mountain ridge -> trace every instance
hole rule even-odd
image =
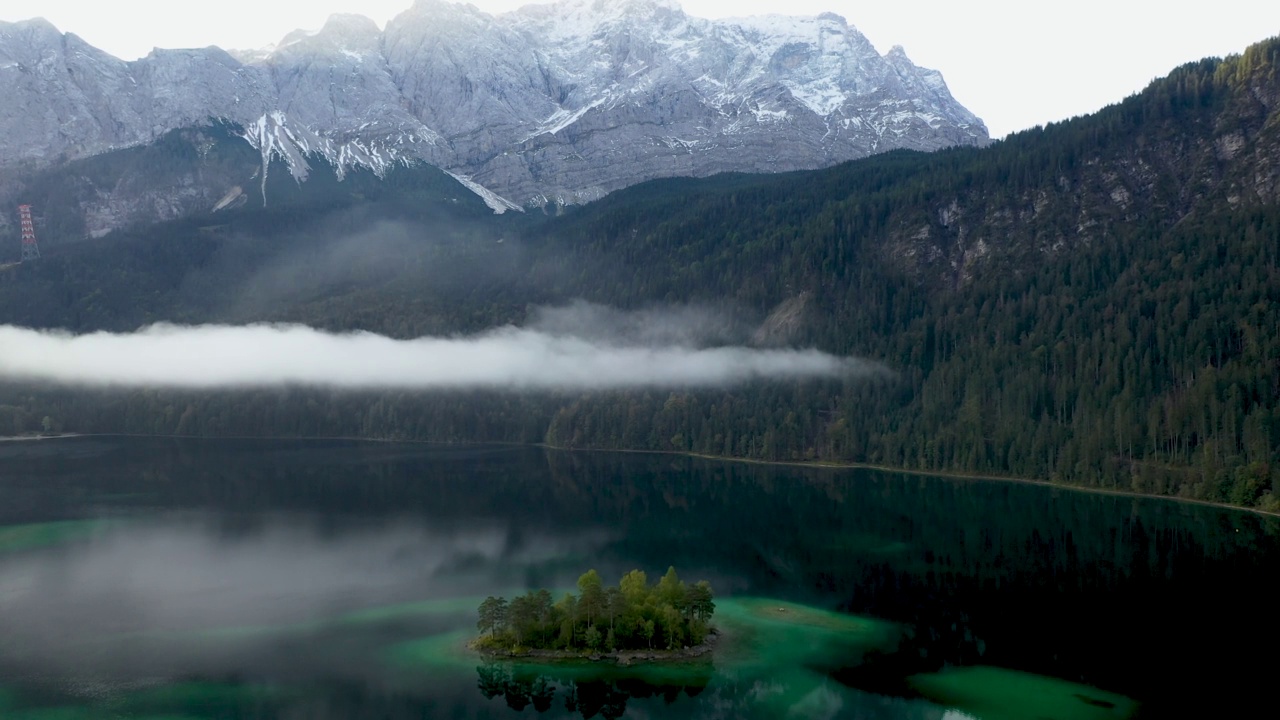
[[[399,338],[472,334],[528,322],[535,308],[583,301],[625,310],[695,307],[728,308],[744,343],[795,345],[872,360],[894,371],[873,381],[765,382],[725,389],[534,395],[351,395],[299,388],[245,395],[39,389],[19,382],[0,386],[0,419],[30,430],[46,415],[73,431],[338,436],[447,441],[494,440],[575,447],[681,451],[765,460],[859,462],[916,470],[1011,476],[1280,510],[1280,115],[1280,37],[1231,56],[1189,63],[1099,113],[1014,134],[990,147],[891,152],[817,171],[652,180],[557,214],[494,215],[435,168],[393,166],[383,179],[355,169],[342,180],[320,159],[306,185],[298,185],[278,157],[266,181],[272,202],[241,205],[118,233],[109,240],[54,248],[39,261],[0,269],[0,323],[77,332],[131,331],[150,323],[294,323],[341,332],[366,331]],[[193,172],[172,157],[198,158],[212,131],[169,133],[170,147],[120,155],[152,174]],[[224,165],[247,176],[262,158],[225,126],[226,141],[208,146],[205,171]],[[104,171],[91,158],[68,174],[71,180]]]
[[[267,144],[289,160],[290,130],[308,136],[306,152],[319,152],[340,167],[366,166],[379,172],[394,163],[427,162],[486,189],[512,207],[580,203],[653,177],[819,167],[893,148],[927,149],[989,142],[985,125],[951,97],[939,73],[914,66],[899,49],[882,56],[840,15],[713,21],[690,17],[674,2],[647,0],[616,4],[569,0],[493,15],[443,0],[420,0],[381,29],[361,15],[335,15],[318,32],[293,32],[268,51],[156,50],[136,61],[121,61],[40,20],[0,24],[0,91],[17,101],[0,110],[0,168],[37,167],[155,140],[166,132],[221,118],[251,128],[263,122],[280,131]]]

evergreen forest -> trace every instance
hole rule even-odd
[[[44,220],[48,248],[42,261],[0,269],[0,324],[73,331],[131,331],[151,323],[295,322],[337,331],[364,330],[399,338],[470,333],[528,322],[538,308],[583,300],[625,310],[704,306],[738,319],[744,329],[734,342],[805,347],[868,360],[887,371],[839,380],[755,383],[727,388],[578,392],[344,392],[306,387],[218,392],[58,388],[11,381],[0,386],[0,435],[65,431],[210,436],[353,437],[444,442],[502,442],[691,453],[767,461],[857,463],[923,471],[1018,477],[1280,511],[1280,40],[1269,40],[1232,57],[1193,62],[1099,113],[1017,133],[988,147],[889,153],[823,170],[768,176],[727,175],[652,181],[585,206],[491,216],[477,198],[456,197],[443,174],[429,168],[399,168],[383,179],[355,172],[341,182],[281,183],[278,203],[123,231],[87,242],[70,222]],[[561,642],[563,618],[554,626],[522,626],[515,642]],[[584,648],[592,627],[608,647],[605,623],[570,621],[568,646]],[[176,140],[148,151],[157,171],[190,155]],[[72,165],[39,180],[51,197],[87,169]],[[123,171],[138,161],[126,151],[94,162],[93,172]],[[618,647],[636,642],[635,627],[609,624]],[[692,633],[664,630],[654,615],[656,646]]]
[[[541,589],[515,597],[509,602],[503,597],[488,597],[479,605],[477,627],[482,636],[473,644],[479,649],[489,651],[557,650],[598,652],[657,648],[670,651],[702,644],[712,630],[710,623],[715,607],[713,590],[707,580],[688,585],[681,580],[672,566],[656,584],[650,586],[644,571],[633,570],[624,574],[618,585],[604,586],[600,575],[593,569],[585,573],[577,580],[578,594],[567,593],[554,603],[550,591]]]

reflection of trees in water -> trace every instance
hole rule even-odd
[[[218,441],[82,438],[0,448],[6,503],[0,503],[0,524],[93,517],[106,507],[189,510],[218,516],[225,535],[252,540],[288,512],[321,515],[335,528],[326,548],[360,541],[371,518],[415,519],[434,545],[468,548],[476,528],[491,528],[506,541],[482,574],[515,587],[559,587],[584,563],[565,559],[584,553],[603,572],[676,564],[707,578],[729,594],[775,596],[903,622],[916,632],[894,656],[866,663],[840,679],[857,687],[880,687],[882,681],[951,664],[994,664],[1078,679],[1134,695],[1160,696],[1171,686],[1268,685],[1251,651],[1280,641],[1280,625],[1256,621],[1239,612],[1241,597],[1269,598],[1280,545],[1280,520],[1133,498],[1080,494],[1028,485],[945,480],[920,476],[722,463],[675,456],[557,452],[525,447],[433,447],[340,442]],[[1169,628],[1185,625],[1187,609],[1227,625],[1217,633],[1169,633]],[[440,571],[440,582],[453,581],[450,566]]]
[[[487,664],[477,667],[478,679],[478,687],[487,700],[502,695],[510,708],[518,712],[532,704],[539,713],[547,712],[551,707],[556,695],[556,686],[549,678],[542,676],[518,677],[508,669],[498,664]]]
[[[674,703],[682,692],[689,697],[695,697],[705,689],[705,685],[682,686],[674,685],[656,685],[637,679],[566,680],[532,672],[520,672],[502,663],[488,663],[477,668],[477,687],[487,700],[502,696],[513,711],[521,712],[531,704],[538,713],[545,713],[551,709],[558,694],[562,695],[565,710],[580,713],[585,720],[598,716],[610,720],[615,720],[625,714],[628,701],[633,698],[649,698],[659,696],[668,704]]]

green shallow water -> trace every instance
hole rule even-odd
[[[866,701],[864,693],[832,681],[830,671],[858,664],[867,653],[891,653],[897,648],[907,629],[898,624],[772,598],[718,598],[714,624],[721,632],[712,653],[696,658],[619,664],[586,660],[489,659],[469,649],[474,612],[482,598],[475,596],[436,599],[369,607],[310,622],[205,629],[147,635],[149,652],[168,653],[168,645],[196,645],[211,650],[241,641],[316,643],[356,654],[354,660],[369,665],[390,687],[413,688],[423,684],[470,687],[495,703],[500,699],[511,708],[572,706],[587,688],[601,696],[602,708],[616,710],[654,693],[668,704],[731,691],[733,712],[739,717],[831,718]],[[1061,720],[1109,720],[1130,717],[1136,705],[1128,698],[1059,680],[989,667],[972,667],[910,677],[910,686],[928,701],[904,701],[907,708],[948,707],[983,720],[1010,720],[1027,717]],[[0,717],[22,720],[75,720],[106,717],[142,720],[274,717],[276,709],[306,698],[307,688],[212,682],[178,682],[135,690],[124,690],[85,704],[44,706],[21,702],[13,692],[0,689]],[[406,641],[398,636],[408,622],[445,628]]]
[[[1280,553],[1280,523],[1221,510],[1028,486],[877,473],[738,465],[676,457],[364,443],[79,439],[0,449],[0,718],[263,720],[267,718],[509,718],[515,713],[555,720],[585,717],[908,720],[1037,718],[1099,720],[1129,716],[1140,700],[1142,718],[1231,715],[1265,695],[1273,668],[1250,658],[1280,632],[1239,609],[1239,597],[1267,597]],[[716,586],[721,640],[712,656],[679,663],[489,662],[465,650],[481,597],[566,587],[588,566],[611,578],[638,566],[654,577],[669,565]],[[1216,622],[1212,633],[1171,633],[1189,606]],[[1016,672],[1035,669],[1085,684]]]
[[[740,688],[736,711],[752,717],[829,717],[832,711],[848,704],[845,697],[856,692],[831,681],[824,671],[854,662],[870,651],[892,651],[904,631],[896,624],[870,618],[853,616],[771,598],[718,598],[714,622],[721,634],[712,653],[696,658],[642,662],[625,665],[581,659],[485,658],[465,646],[475,631],[463,629],[396,644],[388,650],[387,661],[401,670],[434,676],[462,672],[490,696],[516,696],[519,702],[547,693],[568,695],[584,683],[639,683],[650,687],[677,689],[689,696],[720,687]],[[439,607],[453,610],[454,603],[442,603]]]
[[[714,666],[712,659],[706,657],[656,662],[639,662],[624,666],[611,662],[596,662],[586,659],[487,658],[468,648],[467,644],[475,635],[474,631],[463,629],[396,644],[388,649],[387,660],[394,668],[411,673],[461,672],[465,676],[475,676],[478,666],[500,666],[507,672],[519,677],[532,676],[552,677],[561,682],[578,682],[624,680],[637,680],[655,685],[704,686],[711,680]]]
[[[959,668],[949,668],[938,673],[913,676],[908,682],[924,696],[938,703],[956,708],[981,720],[1021,720],[1028,717],[1046,720],[1118,720],[1131,717],[1137,711],[1137,704],[1127,697],[1059,679],[994,667],[978,666]]]
[[[722,632],[713,652],[698,658],[639,662],[624,666],[609,662],[528,658],[516,658],[500,662],[524,668],[552,670],[576,677],[596,676],[664,678],[673,682],[691,676],[703,677],[706,667],[713,664],[721,671],[763,670],[784,667],[838,667],[855,662],[863,654],[871,650],[892,651],[903,631],[895,624],[870,618],[847,615],[776,599],[747,597],[717,599],[713,624]],[[472,667],[483,658],[465,645],[476,633],[466,628],[393,645],[388,656],[402,668],[430,669]],[[452,613],[478,606],[479,598],[468,598],[369,610],[344,617],[344,621],[400,618],[408,610],[419,614]]]
[[[0,553],[17,552],[58,545],[90,538],[113,525],[114,521],[94,520],[76,520],[4,526],[0,526]]]
[[[896,624],[871,618],[843,614],[795,603],[766,598],[747,597],[718,601],[715,622],[725,630],[727,642],[723,651],[716,651],[717,659],[734,668],[754,668],[791,666],[835,668],[852,664],[869,651],[889,651],[894,650],[904,630]]]
[[[399,669],[431,675],[462,671],[477,677],[477,684],[495,695],[510,694],[533,697],[542,690],[572,688],[583,683],[615,683],[636,682],[655,687],[679,688],[690,694],[721,686],[742,688],[738,711],[753,717],[828,717],[833,709],[848,704],[844,697],[856,692],[831,681],[824,671],[857,662],[867,651],[893,651],[904,631],[899,625],[872,618],[853,616],[777,599],[748,597],[718,599],[714,623],[721,633],[712,652],[697,658],[637,662],[627,665],[581,659],[484,658],[465,646],[475,631],[463,629],[397,644],[389,649],[388,660]]]
[[[459,597],[372,607],[340,614],[322,621],[271,626],[233,627],[148,635],[148,652],[171,652],[166,643],[184,647],[193,643],[214,651],[244,639],[271,643],[319,641],[357,653],[355,660],[369,665],[391,687],[450,686],[475,689],[483,696],[517,709],[531,703],[544,708],[573,705],[596,692],[603,712],[625,708],[627,702],[647,702],[650,695],[661,696],[664,706],[708,692],[731,692],[736,715],[743,717],[829,717],[832,710],[849,704],[858,692],[832,682],[823,670],[854,661],[869,650],[892,650],[902,632],[901,626],[870,618],[851,616],[791,602],[767,598],[720,598],[715,623],[722,633],[713,653],[698,658],[634,663],[626,666],[587,660],[487,659],[466,647],[476,632],[470,625],[480,597]],[[275,717],[275,708],[306,697],[307,689],[218,682],[180,682],[112,693],[107,698],[76,705],[43,706],[20,703],[12,693],[0,691],[1,717],[28,720],[99,718],[107,717],[143,720]],[[453,627],[405,641],[395,638],[394,631],[407,620]]]

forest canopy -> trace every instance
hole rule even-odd
[[[744,327],[732,342],[802,348],[869,360],[892,371],[876,378],[752,382],[731,387],[540,393],[375,391],[358,393],[298,386],[232,391],[41,386],[10,374],[0,381],[0,436],[52,432],[239,437],[354,437],[400,441],[538,443],[560,448],[677,452],[765,461],[853,463],[926,472],[1033,478],[1085,487],[1191,499],[1280,511],[1280,211],[1280,170],[1280,37],[1237,56],[1188,64],[1138,94],[1093,115],[1018,133],[985,149],[959,148],[926,154],[895,151],[828,169],[796,174],[669,179],[631,187],[579,208],[485,217],[482,207],[456,208],[443,193],[449,179],[431,168],[299,186],[278,172],[290,202],[127,230],[101,240],[53,245],[41,260],[0,270],[0,325],[76,332],[131,332],[156,322],[235,325],[287,322],[339,333],[370,332],[402,339],[480,334],[502,326],[529,327],[538,310],[585,302],[626,312],[692,308],[723,310]]]
[[[577,580],[578,594],[567,593],[556,602],[547,589],[532,590],[509,601],[503,597],[489,596],[479,605],[477,627],[482,636],[473,644],[477,649],[492,651],[560,650],[597,652],[640,649],[660,649],[673,650],[702,644],[713,631],[710,622],[715,610],[714,595],[709,582],[704,580],[690,585],[680,580],[673,566],[656,584],[650,585],[644,571],[633,570],[625,574],[617,585],[605,586],[596,569],[588,570]]]

